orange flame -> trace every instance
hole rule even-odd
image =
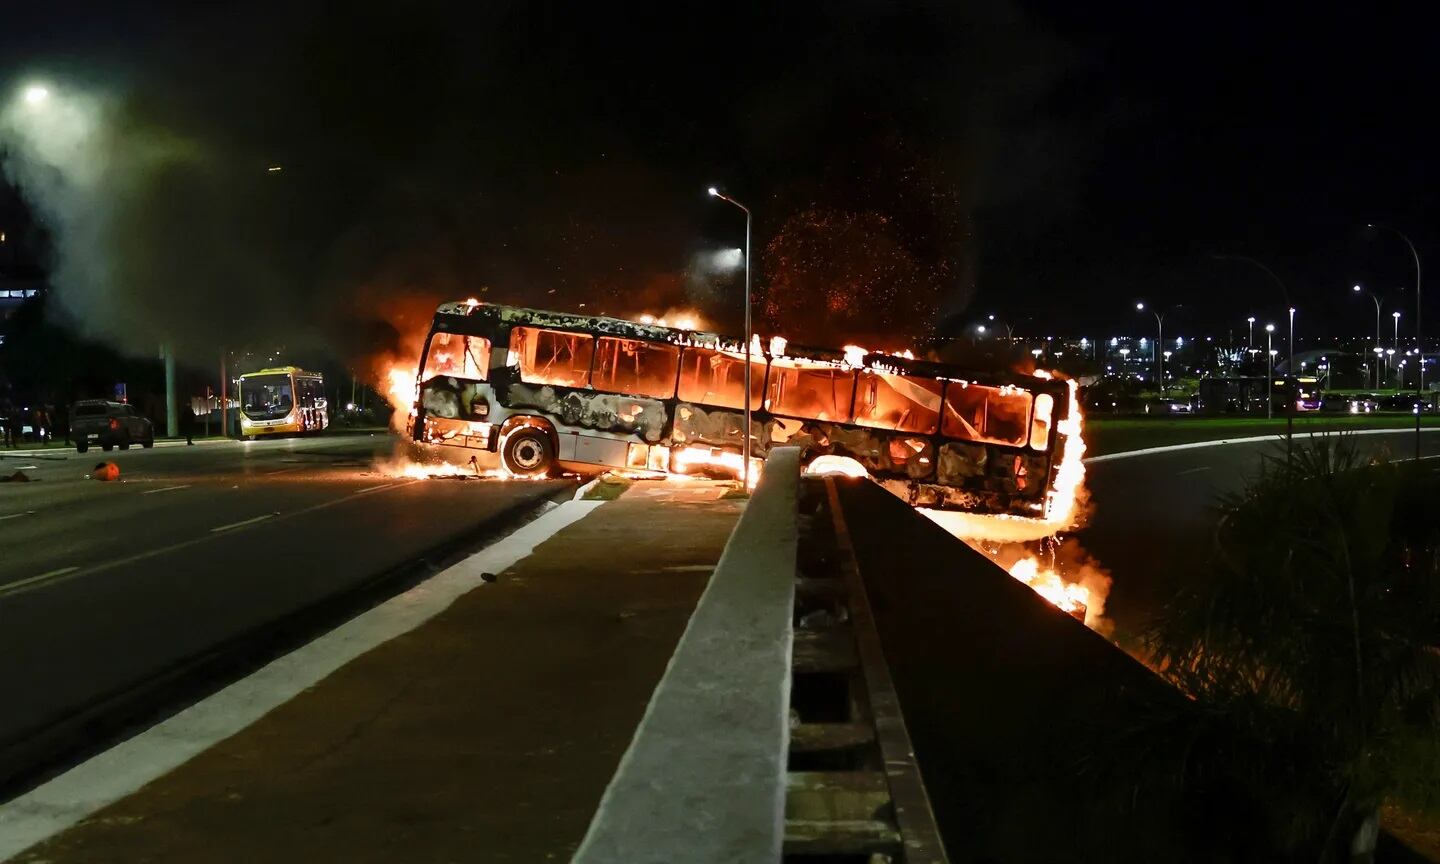
[[[1024,583],[1061,610],[1084,619],[1090,601],[1090,591],[1080,584],[1064,581],[1055,570],[1042,567],[1037,558],[1025,557],[1014,563],[1008,570],[1011,576]]]

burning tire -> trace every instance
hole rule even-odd
[[[540,476],[546,474],[554,463],[555,453],[549,437],[543,430],[529,427],[523,427],[511,432],[504,441],[501,452],[502,462],[507,471],[518,476]]]

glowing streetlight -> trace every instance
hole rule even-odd
[[[1396,349],[1399,349],[1398,332],[1399,320],[1401,316],[1401,312],[1398,311],[1391,313],[1394,320],[1394,344]]]
[[[25,103],[32,106],[37,106],[46,102],[50,95],[50,91],[44,85],[32,85],[25,87],[22,93],[22,97]]]
[[[1163,326],[1164,314],[1154,310],[1150,310],[1157,321],[1157,337],[1152,346],[1152,358],[1155,365],[1155,381],[1160,388],[1163,396],[1165,392],[1164,375],[1164,360],[1160,352],[1164,340],[1163,333]],[[1138,302],[1134,305],[1137,311],[1146,311],[1144,302]],[[1145,340],[1141,339],[1141,346],[1143,349]]]
[[[1247,345],[1248,348],[1253,348],[1254,339],[1253,336],[1253,329],[1256,318],[1253,316],[1249,316],[1247,320],[1249,327],[1249,335]]]
[[[1415,268],[1416,304],[1416,319],[1415,323],[1417,347],[1420,348],[1422,360],[1419,366],[1419,377],[1417,385],[1417,392],[1423,392],[1424,381],[1423,340],[1421,329],[1422,320],[1421,269],[1421,261],[1415,246],[1408,236],[1396,228],[1380,223],[1369,223],[1366,227],[1372,230],[1383,230],[1392,233],[1401,239],[1406,245],[1411,253]],[[1416,457],[1419,458],[1419,422],[1417,413]]]
[[[1382,306],[1380,298],[1376,294],[1365,289],[1361,285],[1357,284],[1351,289],[1356,293],[1363,293],[1369,295],[1375,304],[1376,310],[1375,345],[1379,347],[1381,336],[1381,312]],[[1379,370],[1377,363],[1376,378],[1376,387],[1379,388]]]
[[[721,193],[716,187],[712,186],[707,189],[709,195],[731,204],[744,212],[746,221],[744,254],[745,272],[744,313],[744,357],[745,361],[744,374],[744,429],[742,479],[743,489],[749,490],[752,433],[751,376],[752,327],[751,318],[751,212],[747,207],[736,200]]]

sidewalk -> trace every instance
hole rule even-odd
[[[416,629],[367,652],[253,724],[162,777],[13,859],[24,862],[292,862],[566,861],[578,846],[741,509],[715,484],[642,482],[555,534],[481,590],[471,591]],[[390,602],[410,603],[427,589],[427,583]]]

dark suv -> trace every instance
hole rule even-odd
[[[71,437],[79,453],[85,453],[91,445],[98,445],[106,452],[117,446],[124,451],[134,442],[148,449],[154,445],[154,431],[150,420],[142,415],[137,414],[129,404],[99,400],[76,401],[71,407],[70,416]]]

